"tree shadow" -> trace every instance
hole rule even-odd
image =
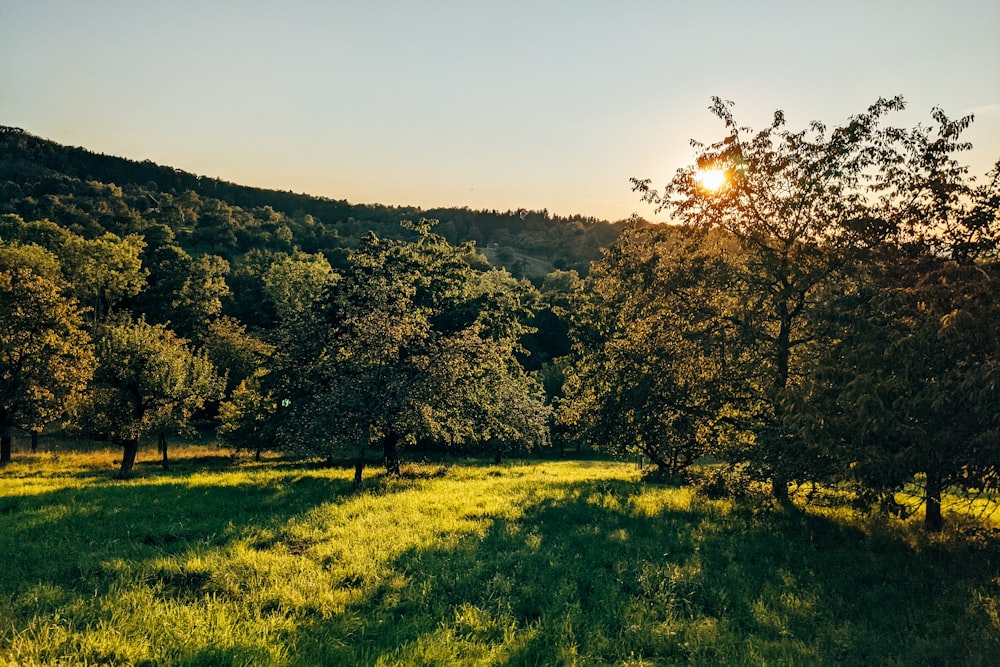
[[[393,557],[375,577],[357,574],[329,580],[351,600],[337,612],[244,597],[240,588],[228,593],[210,581],[210,569],[163,567],[155,564],[189,552],[220,552],[238,541],[263,554],[307,559],[316,573],[338,568],[336,551],[318,549],[291,526],[320,505],[370,495],[389,501],[440,476],[437,467],[426,466],[401,479],[371,477],[358,489],[348,479],[297,467],[275,476],[222,477],[154,475],[132,482],[106,482],[0,499],[0,603],[22,597],[10,618],[59,613],[73,601],[105,595],[113,586],[132,585],[122,577],[141,570],[156,578],[150,594],[199,605],[207,595],[227,595],[259,616],[278,615],[293,621],[293,628],[272,639],[282,643],[295,664],[616,664],[646,661],[655,664],[990,664],[1000,647],[996,613],[1000,544],[992,543],[912,545],[888,531],[871,533],[813,513],[764,505],[669,501],[670,489],[621,480],[529,482],[536,487],[514,517],[482,515],[481,530],[456,529]],[[234,664],[268,660],[259,646],[243,645],[186,654],[181,664]],[[519,470],[499,468],[486,476],[518,476]]]
[[[650,511],[635,502],[635,484],[605,481],[568,485],[563,499],[530,505],[517,520],[495,519],[483,535],[465,535],[451,548],[409,549],[391,565],[394,573],[339,615],[305,622],[292,639],[298,654],[323,664],[439,664],[443,663],[550,664],[648,662],[666,664],[990,664],[1000,646],[996,624],[985,604],[977,606],[976,591],[995,590],[999,545],[943,546],[918,550],[890,534],[871,534],[829,518],[794,509],[747,505],[728,511],[722,504],[696,503],[689,509],[666,508]]]
[[[123,482],[108,481],[26,495],[0,497],[0,563],[0,594],[14,594],[28,583],[62,585],[71,581],[78,590],[99,591],[116,575],[106,570],[107,561],[122,560],[139,562],[179,553],[197,546],[218,548],[249,534],[279,526],[322,503],[334,501],[352,492],[349,481],[305,474],[215,483],[211,475],[195,483],[185,473],[166,473]]]

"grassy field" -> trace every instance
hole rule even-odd
[[[781,508],[759,502],[706,501],[685,488],[641,483],[633,466],[600,462],[463,463],[407,465],[402,479],[388,480],[371,470],[360,488],[351,487],[351,472],[280,460],[236,463],[212,447],[178,449],[170,472],[140,462],[138,479],[114,481],[112,453],[22,455],[0,472],[0,664],[273,665],[996,665],[1000,651],[1000,543],[995,526],[979,524],[930,538],[908,523],[868,520],[841,508]]]

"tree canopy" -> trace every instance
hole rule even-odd
[[[0,318],[0,463],[11,459],[11,429],[15,427],[35,431],[66,413],[86,386],[94,367],[94,359],[89,337],[83,327],[83,312],[72,297],[65,294],[67,285],[62,281],[57,258],[37,245],[9,244],[0,241]]]

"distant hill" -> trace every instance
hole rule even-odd
[[[94,153],[83,148],[64,146],[12,127],[0,127],[0,214],[15,214],[26,220],[47,219],[86,236],[104,232],[148,234],[152,228],[168,227],[181,245],[193,252],[211,252],[234,262],[255,248],[286,251],[324,252],[335,265],[358,239],[369,230],[385,236],[404,236],[399,221],[426,218],[440,221],[436,231],[455,243],[474,241],[492,263],[508,268],[513,274],[537,280],[553,269],[573,269],[586,274],[590,263],[618,237],[624,221],[613,223],[581,215],[563,217],[532,210],[485,211],[466,208],[427,209],[369,204],[353,204],[344,200],[245,186],[153,163]]]

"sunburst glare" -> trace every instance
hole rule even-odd
[[[712,192],[718,191],[727,182],[727,178],[725,172],[719,169],[700,169],[696,171],[694,178],[703,189]]]

